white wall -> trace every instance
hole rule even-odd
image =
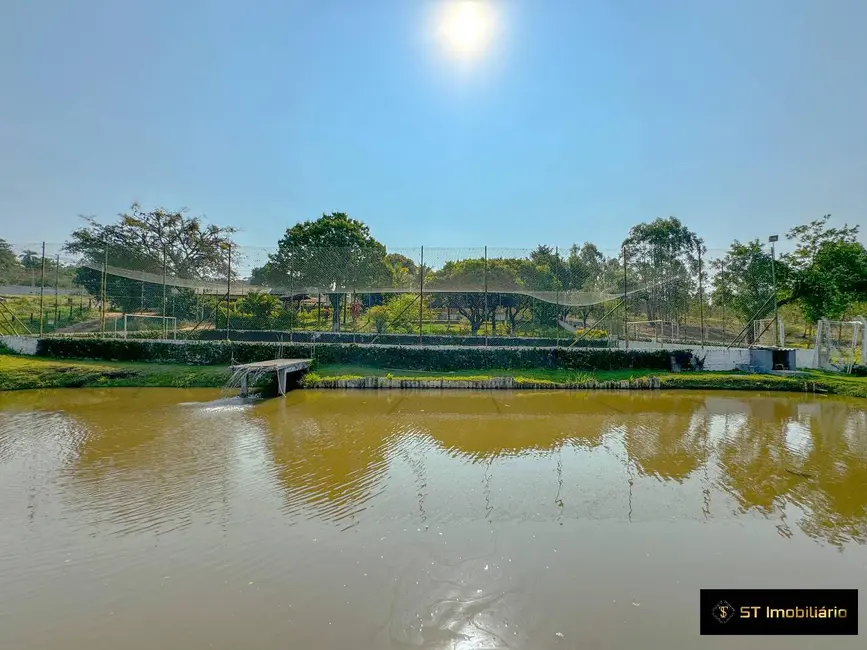
[[[669,343],[661,343],[637,341],[629,341],[629,348],[637,350],[656,350],[660,349],[675,350],[686,350],[690,351],[699,358],[705,357],[704,369],[716,371],[734,370],[739,365],[748,365],[750,361],[749,348],[729,348],[714,346],[707,346],[703,348],[699,346],[688,346]],[[623,347],[623,342],[618,342],[618,347]]]
[[[678,350],[688,350],[700,357],[706,355],[704,369],[709,370],[733,370],[739,365],[749,365],[750,361],[749,348],[728,348],[716,346],[695,347],[666,343],[662,344],[650,342],[643,342],[631,341],[629,345],[630,349],[643,350],[663,349]],[[796,350],[796,368],[809,369],[814,367],[814,349],[800,349]],[[623,341],[618,341],[619,347],[623,348]]]
[[[0,341],[7,347],[19,354],[35,355],[37,350],[37,339],[33,337],[17,336],[0,336]]]
[[[815,367],[814,360],[815,352],[815,348],[803,349],[796,349],[796,368],[811,369]]]

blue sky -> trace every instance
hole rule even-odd
[[[674,214],[703,236],[711,249],[780,231],[830,212],[836,221],[867,226],[867,3],[862,0],[591,1],[573,0],[494,1],[499,28],[486,55],[472,62],[449,59],[432,36],[435,14],[445,0],[333,0],[266,2],[5,0],[0,11],[0,236],[12,242],[62,241],[83,212],[108,220],[136,199],[146,206],[186,207],[218,224],[238,224],[240,244],[271,246],[289,225],[325,212],[343,211],[370,224],[373,234],[389,246],[525,246],[593,241],[603,248],[616,247],[634,223]]]

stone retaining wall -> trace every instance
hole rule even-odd
[[[661,383],[658,377],[642,377],[629,380],[607,381],[590,380],[585,382],[555,383],[543,381],[516,380],[511,377],[496,377],[482,380],[422,379],[407,378],[395,379],[383,377],[365,377],[348,379],[333,379],[323,378],[317,381],[311,388],[331,389],[458,389],[481,390],[574,389],[641,390],[661,389]]]

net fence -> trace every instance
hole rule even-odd
[[[477,247],[473,248],[355,246],[351,247],[257,247],[231,246],[210,257],[198,251],[175,248],[152,251],[103,243],[84,252],[73,252],[61,243],[12,244],[21,265],[0,279],[0,333],[113,334],[119,322],[126,336],[265,340],[321,334],[324,340],[351,340],[360,343],[445,341],[471,345],[470,337],[483,338],[487,343],[564,345],[655,346],[674,344],[750,345],[766,343],[776,327],[758,328],[757,321],[773,317],[773,289],[770,269],[727,268],[725,250],[673,250],[666,242],[623,249],[599,249],[591,244],[518,248]],[[812,333],[791,309],[781,311],[782,343],[809,347]]]

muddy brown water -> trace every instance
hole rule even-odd
[[[867,587],[867,401],[798,396],[687,392],[295,392],[282,399],[242,401],[211,390],[114,389],[0,393],[0,648],[14,650],[277,649],[661,648],[816,648],[818,637],[698,637],[698,589],[714,587]],[[828,648],[861,648],[864,637],[827,638]]]

